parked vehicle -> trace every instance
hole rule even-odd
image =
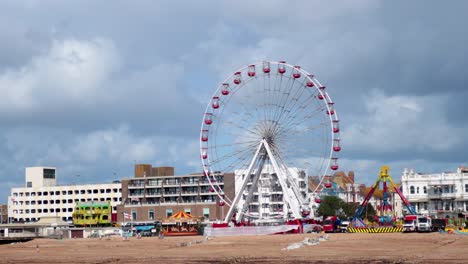
[[[445,230],[446,226],[446,219],[432,219],[432,231],[438,231]]]
[[[418,221],[418,216],[416,215],[407,215],[404,217],[403,230],[405,232],[413,232],[417,231]]]
[[[340,226],[341,222],[342,221],[335,216],[328,216],[330,217],[326,217],[322,224],[324,232],[333,232],[333,233],[342,231],[341,230]]]
[[[340,230],[341,232],[346,233],[348,231],[348,227],[350,223],[350,221],[342,221],[340,225]]]
[[[432,222],[430,217],[426,216],[419,216],[417,220],[417,231],[420,232],[430,232],[432,229]]]

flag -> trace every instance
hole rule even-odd
[[[132,219],[132,218],[131,214],[124,212],[123,213],[124,219]]]

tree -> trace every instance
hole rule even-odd
[[[367,218],[370,222],[374,222],[374,216],[377,214],[376,211],[373,206],[369,203],[368,203],[363,211],[361,215],[357,216],[362,219],[363,219]],[[352,217],[353,217],[360,205],[359,203],[349,203],[348,206],[348,211],[346,211],[349,216]]]
[[[324,218],[330,216],[336,216],[342,219],[348,218],[346,213],[348,209],[348,207],[346,203],[341,199],[335,196],[325,196],[322,200],[317,211],[317,212],[319,216],[323,216]]]
[[[360,205],[359,203],[347,203],[338,197],[336,196],[325,196],[322,200],[318,209],[317,214],[324,217],[331,216],[336,216],[341,219],[347,219],[352,218]],[[359,217],[363,219],[367,217],[368,220],[372,222],[374,221],[374,216],[377,214],[374,208],[371,204],[367,204],[365,209]]]

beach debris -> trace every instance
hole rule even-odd
[[[318,238],[304,238],[304,240],[300,242],[293,243],[282,249],[287,251],[300,248],[304,246],[308,246],[317,245],[321,242],[319,241],[324,241],[329,240],[328,235],[326,236],[321,236]]]
[[[319,237],[318,238],[319,241],[328,241],[329,239],[329,235],[328,234],[326,235],[322,235]]]
[[[179,247],[187,247],[192,245],[192,242],[188,241],[190,242],[183,242],[178,244]]]

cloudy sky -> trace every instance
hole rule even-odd
[[[340,162],[342,170],[354,170],[358,181],[370,184],[376,177],[381,165],[390,165],[393,178],[398,181],[405,166],[420,172],[454,171],[460,165],[468,165],[467,110],[465,101],[468,96],[468,1],[381,1],[375,0],[341,1],[36,1],[0,1],[0,203],[5,202],[10,188],[24,185],[24,168],[28,166],[57,166],[60,183],[88,183],[107,182],[132,176],[134,162],[175,166],[177,174],[200,171],[198,143],[200,123],[206,104],[219,83],[237,68],[260,60],[284,60],[296,64],[313,73],[326,85],[340,115],[343,146]]]

